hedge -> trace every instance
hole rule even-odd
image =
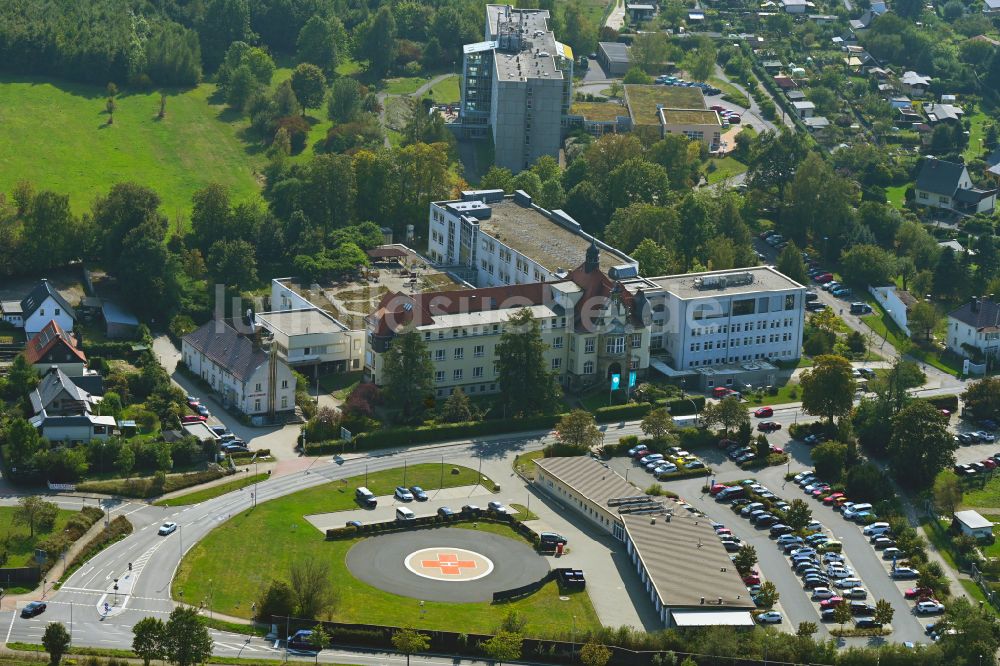
[[[227,474],[220,469],[215,468],[196,472],[166,475],[162,487],[157,484],[156,477],[136,477],[128,479],[116,479],[97,481],[89,481],[78,484],[76,488],[78,492],[91,492],[137,498],[143,499],[202,484],[222,477]]]
[[[958,411],[959,403],[959,395],[948,395],[924,398],[937,409],[944,409],[954,413]]]

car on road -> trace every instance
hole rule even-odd
[[[891,577],[896,580],[910,580],[918,578],[920,574],[919,570],[914,569],[910,567],[897,567],[890,572]]]
[[[46,602],[32,601],[23,607],[20,614],[22,618],[30,618],[38,615],[42,613],[46,610],[47,606]]]
[[[206,417],[210,416],[210,412],[206,406],[201,403],[194,408],[197,413],[202,416]]]
[[[403,486],[395,487],[394,496],[397,499],[406,502],[413,501],[414,497],[408,488]]]
[[[164,536],[168,535],[172,533],[178,529],[177,523],[173,522],[166,522],[161,525],[158,531],[159,536]]]
[[[782,622],[782,617],[780,613],[776,611],[767,611],[757,616],[758,622],[762,624],[778,624]]]
[[[313,630],[299,630],[293,635],[288,637],[287,642],[287,648],[294,650],[303,650],[312,651],[315,647],[312,642]]]
[[[421,487],[417,486],[413,486],[408,489],[416,501],[427,501],[428,497],[425,491]]]
[[[754,412],[754,416],[758,418],[763,418],[772,417],[774,412],[773,407],[768,406],[757,408]]]
[[[446,506],[441,506],[443,507],[438,508],[436,513],[444,519],[448,519],[453,518],[455,514],[453,510]]]
[[[915,611],[918,614],[924,615],[942,613],[945,609],[944,605],[935,599],[932,599],[924,601],[920,601],[916,604]]]
[[[763,421],[758,423],[757,427],[758,431],[765,432],[771,432],[776,431],[781,429],[781,424],[774,421]]]
[[[189,414],[181,416],[181,424],[187,424],[202,423],[207,421],[207,417],[199,414]]]

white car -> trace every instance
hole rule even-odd
[[[917,603],[916,610],[917,614],[934,614],[944,612],[945,606],[936,600],[929,600],[927,601],[921,601]]]
[[[832,591],[828,588],[822,587],[818,587],[813,590],[812,595],[812,600],[823,600],[831,598],[837,595]]]
[[[871,536],[884,531],[888,531],[890,526],[887,522],[874,522],[864,527],[862,531],[864,536]]]
[[[827,575],[832,578],[837,579],[844,579],[849,578],[854,574],[851,570],[846,568],[832,567],[827,568]]]
[[[780,613],[776,611],[769,611],[760,614],[757,617],[758,622],[762,624],[780,624],[782,621],[782,617]]]
[[[818,521],[812,521],[806,526],[806,530],[810,531],[819,532],[825,531],[823,525]]]
[[[822,558],[823,563],[827,564],[838,563],[842,563],[846,561],[843,555],[839,553],[830,552],[824,554]]]
[[[678,471],[677,465],[670,463],[665,463],[655,468],[654,474],[658,476],[673,473]]]
[[[862,581],[858,578],[854,577],[849,577],[838,580],[834,582],[834,586],[839,589],[851,589],[855,587],[862,585]]]
[[[165,536],[170,534],[177,530],[178,527],[176,523],[172,522],[166,522],[158,529],[158,535]]]
[[[500,502],[494,501],[490,501],[488,504],[488,509],[496,512],[500,514],[506,514],[511,513],[510,509],[506,506]]]

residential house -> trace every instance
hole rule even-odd
[[[948,349],[963,357],[971,357],[978,363],[984,359],[990,366],[995,365],[1000,347],[1000,304],[992,298],[974,297],[948,314],[946,345]]]
[[[1000,146],[991,152],[986,158],[986,174],[998,181],[1000,181]]]
[[[104,415],[86,414],[70,416],[53,416],[42,413],[29,420],[38,431],[40,435],[52,442],[65,442],[69,443],[86,442],[96,439],[105,440],[114,434],[117,424],[114,416]]]
[[[792,102],[803,101],[806,99],[805,93],[800,90],[790,90],[785,93],[787,98]]]
[[[76,346],[76,341],[71,334],[64,331],[55,320],[52,320],[36,335],[28,341],[24,352],[27,362],[33,366],[40,368],[48,368],[57,367],[69,376],[83,376],[87,361],[86,354]]]
[[[923,163],[915,184],[916,203],[935,208],[949,209],[964,215],[972,215],[980,212],[990,214],[995,208],[997,189],[984,190],[975,187],[964,164],[949,162],[928,156]]]
[[[963,534],[978,539],[992,539],[993,535],[993,522],[989,520],[974,510],[954,511],[952,526]]]
[[[927,91],[932,80],[931,77],[921,75],[911,70],[907,70],[900,79],[901,90],[910,96],[919,98],[924,96]]]
[[[983,13],[987,15],[1000,15],[1000,0],[984,0]]]
[[[777,75],[773,77],[776,85],[783,91],[789,91],[798,87],[794,80],[790,77],[786,75]]]
[[[893,321],[908,337],[912,334],[908,326],[908,311],[917,304],[917,299],[906,291],[898,289],[895,285],[887,285],[873,286],[869,285],[869,291]]]
[[[928,118],[928,122],[932,125],[944,122],[960,123],[964,112],[960,107],[944,103],[925,103],[923,109]]]
[[[830,126],[830,121],[824,116],[813,116],[802,119],[807,128],[812,132],[825,129]]]
[[[57,321],[63,330],[72,330],[78,315],[47,279],[42,279],[29,294],[19,301],[6,301],[0,304],[0,312],[4,321],[24,330],[27,337],[32,337],[41,331],[49,321]]]
[[[295,379],[289,366],[278,354],[271,335],[249,322],[240,321],[232,322],[219,319],[208,322],[182,339],[182,357],[189,370],[207,382],[218,396],[224,407],[233,409],[261,421],[292,412],[295,407]]]
[[[93,412],[100,399],[79,386],[64,372],[57,367],[53,367],[47,371],[29,397],[34,415],[45,413],[50,416],[69,416],[89,414]]]

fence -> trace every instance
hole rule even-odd
[[[355,537],[362,534],[377,534],[435,527],[459,523],[476,522],[490,522],[507,524],[513,530],[533,543],[538,544],[538,535],[529,527],[511,515],[485,510],[476,515],[461,513],[448,518],[439,515],[425,516],[406,521],[394,520],[370,523],[363,523],[360,527],[354,526],[326,529],[326,540],[332,540]]]
[[[970,566],[970,575],[979,587],[990,604],[996,609],[1000,609],[1000,597],[989,585],[974,562]]]
[[[34,586],[41,580],[41,571],[39,567],[11,567],[9,568],[0,568],[0,584],[7,588],[11,587],[12,585],[23,584]]]

